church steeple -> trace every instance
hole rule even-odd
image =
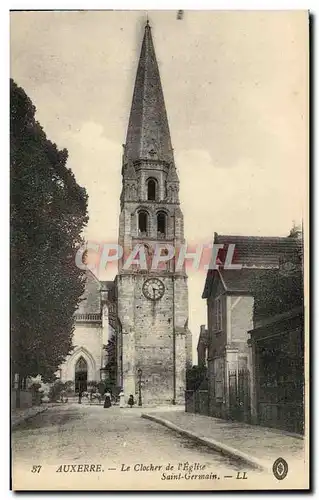
[[[164,99],[158,66],[155,53],[150,26],[147,20],[137,72],[128,127],[125,147],[124,148],[124,162],[143,160],[156,160],[163,161],[170,163],[174,162],[173,153]]]
[[[184,399],[186,365],[191,365],[191,339],[188,327],[188,295],[185,268],[176,267],[176,259],[169,258],[169,251],[173,244],[177,250],[185,243],[183,215],[179,201],[179,182],[174,161],[169,129],[161,83],[149,23],[146,23],[145,31],[137,71],[126,141],[123,154],[121,205],[119,220],[119,244],[124,251],[118,265],[117,288],[117,313],[121,327],[119,365],[121,372],[120,380],[126,397],[136,393],[140,379],[138,374],[143,372],[143,379],[147,381],[143,390],[143,403],[181,403]],[[155,256],[159,261],[157,266],[154,260]]]

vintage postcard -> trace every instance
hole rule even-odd
[[[10,48],[11,66],[10,99],[11,287],[11,406],[12,490],[206,490],[304,490],[309,488],[309,417],[308,154],[309,15],[307,11],[10,11]]]

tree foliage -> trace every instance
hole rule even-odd
[[[252,280],[251,287],[254,298],[254,319],[257,320],[265,318],[269,318],[282,313],[287,312],[295,308],[303,306],[303,250],[301,241],[297,240],[298,234],[293,227],[288,238],[296,238],[295,245],[291,245],[289,254],[282,259],[279,269],[271,269],[262,271]]]
[[[68,381],[63,383],[61,380],[56,380],[50,387],[50,388],[48,396],[51,402],[55,402],[59,400],[60,400],[62,395],[67,395],[71,393],[72,393],[72,389],[73,381]]]
[[[200,389],[201,390],[207,390],[207,369],[205,365],[195,365],[186,371],[186,389],[195,391]]]
[[[40,374],[45,379],[49,380],[71,350],[74,325],[73,316],[84,290],[84,273],[75,265],[75,255],[82,242],[81,233],[87,222],[87,195],[85,189],[78,185],[72,172],[66,165],[68,154],[65,149],[61,150],[47,138],[42,128],[35,118],[35,108],[27,94],[11,80],[10,85],[10,131],[11,153],[10,157],[11,201],[10,221],[11,227],[11,305],[12,373],[19,373],[22,377]]]

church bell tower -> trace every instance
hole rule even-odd
[[[168,248],[178,248],[185,243],[184,238],[183,216],[179,200],[179,180],[176,170],[161,82],[150,27],[148,21],[145,29],[137,72],[125,144],[123,148],[121,208],[119,222],[119,243],[125,251],[120,263],[116,279],[119,322],[121,326],[119,342],[119,382],[123,387],[127,399],[133,393],[137,404],[139,391],[144,404],[184,404],[186,366],[191,364],[191,335],[188,329],[188,299],[187,278],[184,266],[177,270],[175,258],[152,267],[154,254],[168,255]],[[141,265],[129,262],[135,249],[140,249],[136,255]]]

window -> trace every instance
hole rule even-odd
[[[78,392],[82,392],[87,391],[87,390],[88,369],[86,360],[81,356],[76,363],[75,368],[75,391]]]
[[[156,199],[156,181],[153,179],[149,179],[147,183],[147,199],[151,201],[155,201]]]
[[[87,364],[84,358],[81,356],[78,360],[76,364],[75,369],[76,372],[80,372],[87,371]]]
[[[222,306],[222,298],[220,297],[215,300],[215,316],[216,324],[215,322],[216,330],[218,331],[222,330],[222,313],[223,315]]]
[[[165,237],[166,233],[166,214],[163,212],[159,212],[157,216],[157,228],[158,236],[161,237]]]
[[[140,211],[138,214],[138,229],[140,234],[147,234],[148,224],[148,216],[147,212],[143,211]]]

